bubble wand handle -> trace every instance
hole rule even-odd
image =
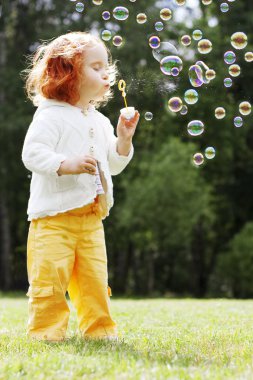
[[[124,98],[124,102],[127,109],[126,93],[125,91],[126,85],[125,81],[122,78],[118,83],[118,88],[122,93],[122,97]]]

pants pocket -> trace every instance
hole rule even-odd
[[[26,294],[26,296],[34,298],[43,298],[48,297],[53,295],[54,293],[53,285],[52,284],[48,284],[42,283],[44,284],[31,284],[28,289],[28,291]]]

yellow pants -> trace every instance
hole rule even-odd
[[[117,336],[117,326],[110,313],[110,302],[111,290],[108,284],[107,258],[103,224],[100,211],[99,197],[96,197],[94,203],[53,216],[49,216],[32,220],[29,229],[27,245],[27,265],[29,288],[26,295],[29,297],[28,308],[29,315],[27,336],[41,340],[64,340],[70,312],[65,296],[67,291],[77,313],[79,331],[84,338],[103,338],[109,335]]]

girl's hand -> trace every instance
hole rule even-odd
[[[117,136],[122,140],[131,140],[135,132],[139,119],[140,115],[138,111],[136,110],[135,112],[135,116],[129,120],[124,117],[125,116],[120,115],[117,127]]]
[[[57,172],[59,176],[66,174],[78,174],[85,173],[93,175],[97,174],[96,173],[96,167],[97,163],[95,159],[91,156],[86,155],[84,156],[79,156],[74,158],[68,159],[62,162],[60,167],[58,171]]]

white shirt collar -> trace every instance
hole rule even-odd
[[[79,110],[86,115],[89,113],[87,112],[91,112],[95,110],[95,106],[93,104],[89,104],[86,110],[78,106],[72,105],[71,104],[67,102],[61,101],[54,99],[42,98],[40,101],[39,108],[44,108],[44,107],[56,105],[64,107],[75,108],[73,109]]]

